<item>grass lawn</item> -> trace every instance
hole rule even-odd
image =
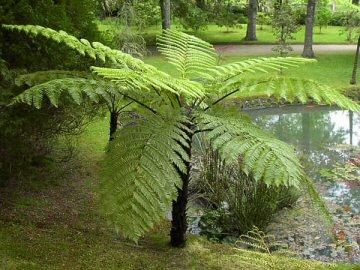
[[[220,27],[216,25],[208,25],[206,29],[195,32],[189,32],[213,44],[275,44],[276,42],[271,29],[271,26],[263,26],[262,30],[258,27],[257,35],[258,37],[258,41],[252,42],[243,41],[246,33],[246,25],[244,25],[240,28],[230,28],[228,33],[226,27]],[[342,33],[343,27],[333,26],[329,26],[323,29],[321,34],[318,27],[315,28],[314,33],[314,44],[350,44],[346,39],[346,33]],[[119,32],[121,28],[118,24],[115,19],[106,19],[97,22],[99,29],[104,35],[109,42]],[[152,27],[145,29],[143,35],[148,45],[155,45],[156,35],[161,32],[161,26],[152,26]],[[291,43],[298,44],[302,44],[304,41],[304,27],[302,26],[298,32],[294,35],[295,39]],[[181,29],[180,25],[174,27]]]
[[[168,242],[169,224],[166,220],[145,237],[140,240],[138,245],[118,237],[100,216],[97,211],[97,201],[93,191],[96,185],[99,168],[99,163],[106,147],[108,118],[100,118],[89,125],[86,131],[77,141],[77,147],[80,153],[70,164],[66,163],[60,166],[50,174],[39,174],[37,178],[21,180],[21,185],[11,185],[7,188],[0,188],[0,269],[122,269],[154,269],[158,270],[167,269],[181,270],[186,269],[242,269],[246,270],[265,269],[263,264],[272,264],[275,269],[356,269],[356,266],[344,265],[327,265],[317,262],[278,256],[271,256],[243,250],[239,250],[227,245],[214,244],[200,237],[190,236],[189,243],[185,249],[178,249],[170,248]]]
[[[322,83],[341,88],[349,86],[349,82],[351,77],[353,64],[354,55],[347,53],[339,53],[337,54],[323,54],[317,55],[318,62],[305,65],[295,68],[290,68],[284,71],[284,75],[304,78],[316,80]],[[155,66],[162,70],[170,73],[176,76],[176,71],[171,64],[167,63],[164,57],[157,55],[152,56],[145,57],[146,62]],[[258,56],[225,55],[223,55],[220,60],[221,64],[239,61]]]

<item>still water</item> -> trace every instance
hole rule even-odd
[[[259,126],[272,133],[280,139],[294,145],[299,153],[303,164],[307,173],[319,183],[325,180],[321,172],[325,169],[332,169],[336,167],[344,168],[345,164],[356,164],[357,168],[353,174],[356,181],[347,181],[346,177],[339,176],[336,182],[326,182],[326,189],[323,194],[325,198],[341,206],[350,207],[353,213],[359,214],[360,208],[360,173],[358,161],[360,162],[360,114],[325,106],[288,106],[288,107],[254,110],[248,111]]]

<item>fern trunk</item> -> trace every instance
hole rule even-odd
[[[187,215],[188,191],[190,178],[191,162],[185,162],[187,170],[184,172],[178,171],[181,177],[182,183],[182,189],[178,188],[178,194],[177,199],[172,202],[172,225],[170,233],[171,240],[170,242],[171,246],[176,247],[184,247],[186,244],[186,234],[188,226],[187,221]],[[191,161],[191,146],[192,134],[188,134],[190,139],[190,147],[185,149],[184,149],[187,153]],[[189,124],[188,128],[192,128]]]
[[[118,121],[118,116],[119,116],[118,112],[114,112],[114,111],[110,113],[110,125],[109,140],[111,141],[114,139],[114,135],[117,129]]]

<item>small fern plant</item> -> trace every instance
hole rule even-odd
[[[314,81],[276,76],[277,71],[314,61],[308,59],[289,57],[252,59],[220,66],[216,64],[216,54],[214,48],[208,43],[191,35],[167,29],[158,38],[158,49],[178,71],[178,76],[171,76],[128,55],[96,44],[91,46],[86,42],[66,37],[64,33],[35,26],[4,26],[8,29],[19,31],[34,36],[42,36],[64,44],[82,53],[112,61],[116,67],[92,67],[93,74],[116,86],[115,91],[131,100],[136,101],[137,106],[133,108],[138,116],[123,119],[123,128],[118,129],[106,155],[99,190],[102,212],[120,233],[136,242],[166,215],[167,211],[172,207],[171,246],[182,247],[186,244],[188,187],[191,178],[192,150],[195,134],[202,133],[211,143],[211,147],[219,153],[226,163],[240,162],[243,171],[257,181],[262,181],[268,185],[298,186],[305,182],[304,173],[292,147],[270,135],[256,126],[251,120],[249,116],[230,106],[224,107],[221,102],[234,95],[245,101],[251,98],[273,97],[290,102],[332,104],[354,111],[359,111],[359,105],[335,90]],[[29,100],[33,94],[27,90],[22,95],[30,94]]]

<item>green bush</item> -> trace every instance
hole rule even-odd
[[[56,108],[50,105],[46,106],[41,110],[25,105],[21,105],[7,106],[13,97],[24,90],[14,85],[14,79],[20,73],[8,69],[4,62],[0,59],[0,128],[0,186],[6,185],[10,179],[15,179],[21,176],[33,174],[35,170],[42,167],[51,161],[50,154],[52,154],[57,146],[56,141],[60,136],[65,135],[78,134],[96,112],[88,106],[80,108],[77,106],[68,106],[65,108]],[[65,150],[59,157],[64,158],[64,154],[69,156],[71,147],[68,143],[64,148],[56,150]]]
[[[273,216],[279,209],[292,206],[299,197],[299,193],[297,189],[284,187],[268,187],[263,183],[257,182],[250,176],[248,176],[240,170],[239,164],[230,166],[221,161],[218,154],[212,150],[206,149],[206,153],[200,160],[200,171],[199,176],[196,182],[196,189],[201,198],[200,202],[205,206],[205,213],[200,220],[201,234],[206,236],[210,239],[222,242],[232,242],[236,240],[239,235],[246,233],[255,226],[264,230],[271,220]]]
[[[2,184],[19,175],[23,177],[25,172],[35,167],[39,167],[45,163],[54,148],[56,139],[61,135],[76,132],[83,125],[88,108],[81,108],[73,106],[69,106],[65,109],[46,106],[40,111],[25,105],[6,106],[14,96],[25,90],[14,85],[15,76],[28,72],[49,69],[70,69],[85,70],[90,65],[89,60],[78,56],[74,52],[55,42],[51,43],[41,39],[35,43],[31,38],[13,34],[0,29],[0,58],[5,59],[0,61],[0,177]],[[20,1],[8,0],[0,5],[0,24],[6,23],[11,24],[37,24],[48,27],[65,30],[77,36],[91,40],[98,39],[97,27],[94,22],[98,1],[94,0],[55,1],[49,0],[24,0]]]

